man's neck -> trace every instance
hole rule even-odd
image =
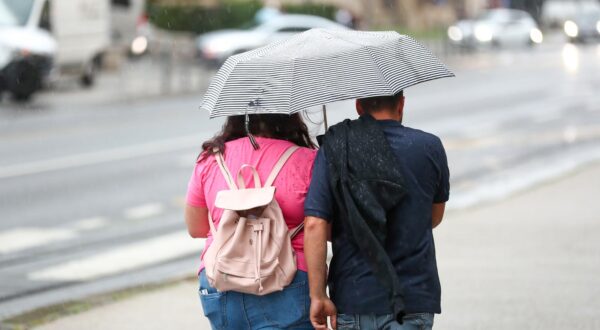
[[[386,111],[378,111],[380,112],[375,112],[370,114],[374,119],[379,120],[392,120],[400,122],[402,118],[399,113],[394,113]]]

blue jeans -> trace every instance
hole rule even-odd
[[[308,287],[308,278],[306,272],[298,270],[292,283],[282,291],[260,296],[230,291],[220,292],[210,286],[203,270],[199,276],[199,294],[204,314],[209,320],[213,330],[232,329],[236,330],[281,329],[313,329],[309,319],[310,301]]]
[[[363,314],[356,315],[338,314],[337,319],[337,330],[376,330],[431,330],[433,325],[434,314],[430,313],[416,313],[406,315],[403,319],[403,324],[398,323],[392,314],[385,315]]]

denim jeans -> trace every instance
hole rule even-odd
[[[232,329],[236,330],[299,329],[313,329],[309,319],[310,301],[308,287],[308,278],[306,272],[298,270],[292,283],[282,291],[260,296],[230,291],[220,292],[210,286],[203,270],[199,276],[199,294],[204,314],[209,320],[213,330]]]
[[[433,325],[434,314],[430,313],[416,313],[406,315],[403,319],[403,324],[398,323],[392,314],[385,315],[363,314],[358,315],[338,314],[337,319],[337,329],[340,330],[394,330],[431,330]]]

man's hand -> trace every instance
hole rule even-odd
[[[308,269],[309,288],[311,300],[310,315],[310,319],[312,324],[315,329],[328,329],[327,324],[327,316],[331,317],[331,324],[335,330],[337,326],[336,321],[337,311],[335,306],[331,300],[326,296],[327,269],[326,261],[327,251],[327,239],[329,231],[329,225],[327,221],[323,219],[309,216],[305,218],[304,239],[304,251]]]
[[[310,314],[310,320],[312,324],[315,329],[328,329],[327,322],[327,316],[331,317],[331,324],[333,329],[337,329],[337,310],[335,306],[329,298],[325,297],[323,298],[311,299]]]

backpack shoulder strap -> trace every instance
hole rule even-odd
[[[213,240],[217,232],[212,218],[210,209],[208,209],[208,220],[210,228],[211,233],[213,237]]]
[[[218,152],[218,150],[215,150],[215,159],[226,182],[231,190],[237,190],[238,188],[235,183],[231,174],[225,163],[222,153]],[[215,236],[217,231],[212,218],[210,209],[208,209],[208,220],[210,228],[211,234],[212,232],[213,238]]]
[[[301,224],[294,228],[289,230],[289,235],[290,239],[293,239],[304,227],[304,222],[301,223]]]
[[[272,186],[273,183],[281,170],[287,161],[294,152],[300,148],[297,146],[292,146],[287,149],[274,166],[271,173],[270,174],[264,184],[263,187],[267,187]]]
[[[216,151],[215,155],[215,159],[228,185],[231,190],[237,190],[238,188],[235,183],[231,174],[225,163],[222,153]]]

